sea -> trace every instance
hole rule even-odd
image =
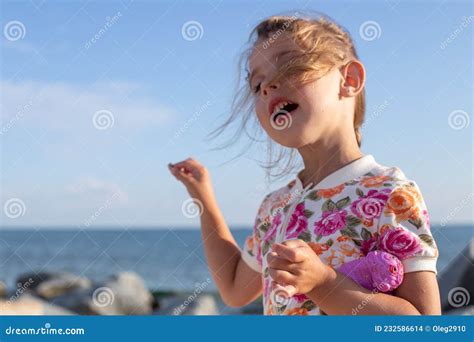
[[[207,267],[200,230],[196,228],[178,229],[170,229],[165,227],[124,229],[110,228],[97,229],[45,228],[27,229],[23,228],[0,228],[0,278],[10,289],[15,286],[19,277],[26,274],[42,272],[60,272],[64,271],[87,277],[98,282],[106,281],[110,276],[123,271],[134,271],[143,278],[147,287],[152,290],[165,291],[193,291],[196,287],[205,288],[205,291],[216,291]],[[463,225],[441,226],[432,225],[431,230],[439,249],[438,272],[442,273],[456,257],[468,244],[473,237],[473,225]],[[246,237],[252,233],[248,228],[235,227],[230,230],[238,243],[242,247]]]

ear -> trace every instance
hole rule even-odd
[[[353,60],[345,65],[340,69],[342,78],[340,89],[340,95],[343,97],[353,97],[360,93],[363,89],[365,84],[365,69],[362,63],[357,60]]]

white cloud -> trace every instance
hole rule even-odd
[[[94,201],[92,202],[109,201],[113,199],[115,204],[126,204],[128,201],[128,195],[120,186],[114,183],[90,177],[80,179],[73,183],[66,186],[66,193],[84,200],[87,202]]]
[[[20,124],[29,129],[40,129],[47,132],[76,133],[88,135],[97,133],[92,121],[95,112],[102,110],[106,110],[112,113],[114,118],[114,133],[162,125],[175,115],[173,109],[159,103],[150,97],[147,88],[140,84],[125,82],[104,82],[89,86],[58,82],[45,82],[29,81],[18,83],[7,81],[0,82],[2,95],[2,133],[9,130]]]
[[[30,55],[32,54],[36,54],[39,52],[38,51],[33,44],[20,40],[14,41],[10,41],[6,39],[2,41],[2,47],[6,49],[16,50],[18,52]]]

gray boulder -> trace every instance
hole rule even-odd
[[[219,315],[219,312],[215,297],[211,294],[204,293],[196,295],[192,293],[188,294],[182,294],[164,299],[160,302],[160,309],[153,312],[153,314],[158,315]]]
[[[456,309],[450,310],[447,312],[447,315],[455,315],[460,316],[458,315],[467,316],[474,316],[474,306],[469,306],[460,308]]]
[[[130,272],[123,272],[111,277],[109,281],[89,289],[82,289],[64,294],[56,297],[52,299],[52,303],[65,307],[78,313],[84,315],[146,315],[151,314],[154,303],[154,298],[145,286],[144,282],[136,273]]]
[[[50,279],[39,284],[35,291],[42,297],[45,298],[53,298],[63,294],[81,289],[87,289],[91,288],[92,282],[88,279],[84,277],[79,277],[72,274],[61,274],[60,277]]]
[[[15,299],[6,301],[4,300],[0,300],[0,315],[75,315],[72,311],[66,309],[52,304],[42,299],[30,294],[26,293]]]
[[[30,290],[34,292],[39,296],[48,299],[53,298],[66,293],[83,289],[90,289],[92,284],[90,280],[84,277],[77,276],[71,273],[65,272],[42,272],[38,273],[34,273],[22,275],[17,281],[17,287],[26,290]]]
[[[446,267],[446,271],[438,276],[438,280],[440,291],[442,309],[444,313],[474,305],[474,240],[471,240],[461,253]]]
[[[6,297],[8,291],[7,288],[6,284],[4,282],[0,281],[0,298],[2,298]]]
[[[102,288],[102,292],[96,289],[96,292],[94,297],[96,302],[101,308],[102,314],[108,314],[109,308],[113,311],[126,315],[144,315],[151,314],[154,302],[154,298],[148,289],[147,289],[143,280],[140,276],[133,272],[122,272],[113,276]],[[113,295],[113,300],[110,306],[100,306],[100,303],[108,300],[111,291]],[[101,294],[104,296],[101,298]]]

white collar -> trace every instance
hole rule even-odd
[[[355,160],[331,173],[317,184],[315,185],[307,185],[307,187],[314,188],[325,189],[337,186],[347,181],[349,181],[361,176],[369,172],[373,169],[379,165],[371,154],[369,154]],[[295,189],[303,189],[303,185],[301,180],[299,176],[303,169],[297,175],[295,179]]]

